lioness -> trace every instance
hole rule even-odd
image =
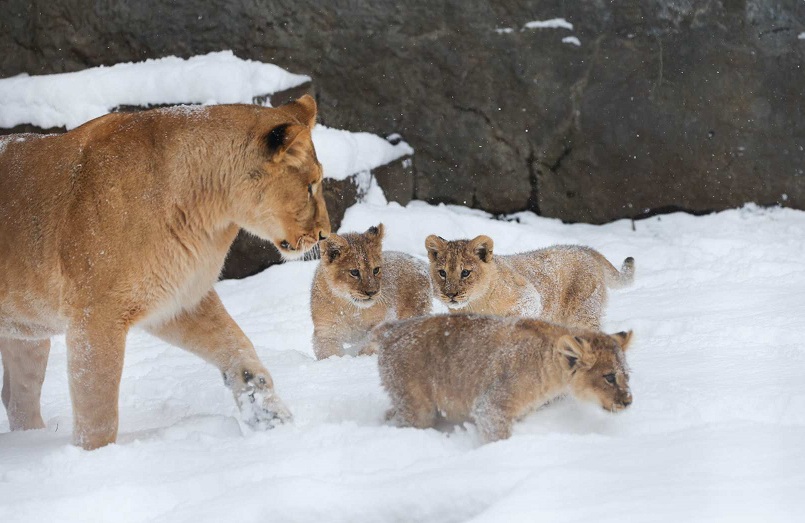
[[[391,397],[393,407],[387,414],[387,419],[401,426],[432,427],[440,416],[453,423],[474,419],[484,443],[507,438],[511,435],[512,423],[537,407],[568,391],[577,398],[597,403],[607,411],[616,412],[628,407],[632,401],[624,352],[631,338],[631,331],[612,335],[565,327],[533,319],[458,314],[424,317],[383,324],[374,329],[369,342],[379,353],[378,359],[382,384]]]
[[[562,245],[514,255],[493,256],[494,241],[484,234],[471,240],[449,241],[431,234],[425,243],[429,258],[431,278],[438,298],[453,312],[461,311],[506,316],[514,315],[538,318],[555,323],[599,330],[608,287],[616,288],[631,284],[634,273],[634,258],[626,258],[620,272],[602,255],[591,248],[572,245]]]
[[[264,427],[292,416],[274,392],[272,380],[249,341],[224,308],[213,287],[239,226],[274,243],[286,258],[299,257],[330,233],[329,221],[322,194],[322,171],[310,137],[316,114],[315,100],[308,96],[278,108],[241,105],[172,108],[104,115],[62,135],[18,135],[4,138],[0,153],[0,330],[4,374],[3,399],[13,430],[43,427],[38,400],[49,350],[49,337],[66,331],[70,388],[74,417],[73,441],[90,450],[116,441],[118,422],[118,397],[127,331],[135,324],[219,367],[247,422]]]
[[[321,243],[322,259],[313,279],[311,298],[311,311],[314,325],[313,346],[317,359],[344,354],[344,345],[361,345],[371,328],[384,321],[429,314],[432,307],[432,293],[426,265],[410,255],[399,252],[382,252],[383,225],[379,224],[362,233],[333,234]]]

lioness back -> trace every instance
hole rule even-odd
[[[311,313],[314,325],[313,347],[318,360],[334,355],[343,355],[345,346],[356,345],[361,346],[369,330],[381,322],[429,314],[432,306],[432,294],[426,265],[412,256],[399,252],[382,252],[383,227],[381,223],[361,234],[351,233],[330,236],[322,245],[322,260],[314,276],[311,295]]]
[[[426,241],[430,264],[430,272],[436,295],[450,310],[486,314],[534,317],[557,323],[597,330],[600,325],[607,294],[607,287],[618,287],[629,284],[633,277],[633,258],[627,258],[620,273],[599,253],[591,248],[572,245],[556,246],[514,255],[493,255],[493,240],[485,235],[471,240],[447,241],[432,234]]]

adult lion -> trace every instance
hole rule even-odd
[[[329,221],[322,193],[322,172],[310,136],[317,112],[313,98],[307,96],[277,109],[246,105],[166,108],[137,113],[104,115],[62,135],[12,135],[0,140],[0,348],[4,370],[2,397],[13,430],[43,427],[39,397],[50,346],[48,337],[66,332],[70,389],[74,416],[73,442],[90,450],[116,441],[118,422],[118,396],[127,331],[135,324],[173,344],[192,352],[220,368],[247,422],[262,426],[289,419],[291,415],[273,390],[272,378],[257,357],[252,344],[225,310],[213,287],[239,226],[275,244],[286,259],[299,257],[330,233]]]

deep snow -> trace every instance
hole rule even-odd
[[[233,400],[214,367],[138,331],[130,335],[120,397],[120,435],[118,444],[87,453],[70,445],[71,416],[63,339],[55,340],[43,393],[43,414],[48,430],[9,434],[7,421],[0,422],[0,521],[329,521],[799,521],[805,508],[805,415],[803,269],[805,212],[748,207],[702,217],[674,214],[632,223],[626,220],[602,226],[569,225],[523,212],[517,222],[497,221],[478,211],[413,202],[404,209],[396,204],[359,204],[348,211],[341,231],[363,230],[382,221],[386,226],[385,248],[425,256],[424,238],[432,232],[449,239],[488,233],[500,255],[560,243],[583,243],[598,249],[617,265],[629,254],[636,258],[635,285],[611,293],[604,326],[607,331],[633,328],[636,336],[627,356],[632,372],[633,406],[617,416],[567,398],[546,406],[516,425],[512,439],[481,446],[472,424],[443,431],[392,428],[381,421],[389,402],[379,383],[375,357],[344,357],[315,362],[310,344],[309,287],[317,261],[295,262],[273,267],[247,280],[221,282],[216,286],[230,312],[254,342],[281,395],[296,416],[294,424],[256,433],[239,425]]]

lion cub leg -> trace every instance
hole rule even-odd
[[[210,291],[194,309],[183,312],[174,318],[160,325],[147,327],[149,332],[170,343],[195,354],[218,368],[223,374],[225,384],[231,389],[244,421],[252,427],[265,429],[292,419],[292,415],[279,397],[275,394],[272,378],[260,361],[251,342],[227,312],[215,291]]]
[[[95,449],[115,442],[118,429],[118,402],[119,388],[122,372],[127,329],[120,323],[90,312],[86,316],[73,320],[67,330],[67,358],[69,377],[69,385],[73,408],[73,443],[87,450]]]
[[[483,442],[487,443],[509,438],[512,432],[513,418],[510,407],[511,403],[504,388],[495,387],[475,400],[471,411],[471,415],[475,422]]]
[[[41,390],[45,375],[50,347],[50,340],[15,340],[0,338],[0,353],[2,357],[4,372],[2,394],[2,400],[6,409],[12,431],[21,430],[41,429],[45,427],[40,410],[40,400]]]
[[[393,407],[386,412],[386,420],[391,422],[399,427],[413,427],[422,429],[433,427],[437,418],[437,410],[435,405],[424,395],[420,395],[414,391],[411,393],[405,393],[392,396]]]
[[[316,330],[314,330],[313,343],[313,349],[317,360],[325,359],[331,356],[343,356],[344,352],[342,344],[339,337],[328,332],[326,334]]]

